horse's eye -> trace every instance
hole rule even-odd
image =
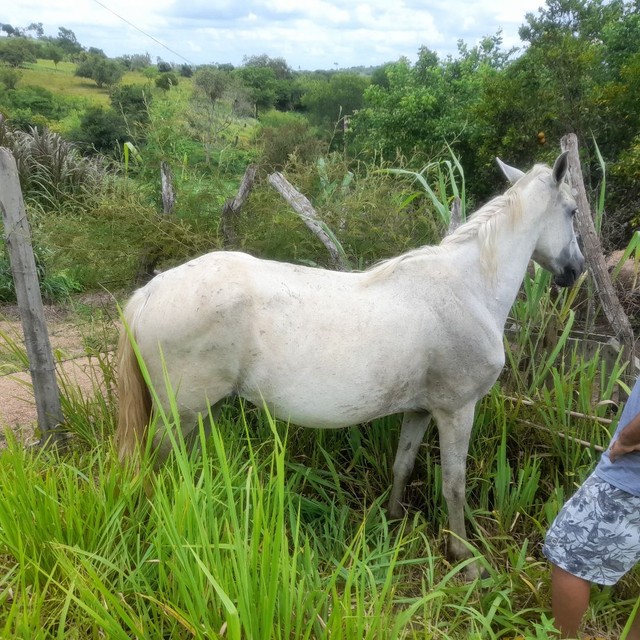
[[[578,208],[576,206],[571,212],[571,217],[574,218],[576,217],[578,212]]]

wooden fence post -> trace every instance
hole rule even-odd
[[[624,361],[629,363],[625,376],[629,379],[635,381],[635,341],[632,327],[612,284],[600,242],[596,232],[590,207],[586,196],[578,150],[578,142],[576,134],[568,134],[561,139],[561,147],[563,151],[568,151],[569,167],[571,183],[576,192],[576,200],[578,205],[577,226],[581,238],[587,264],[590,271],[605,314],[622,347]]]
[[[237,195],[233,198],[226,201],[222,210],[222,222],[223,244],[225,248],[236,244],[237,239],[234,227],[234,222],[238,215],[253,186],[256,176],[258,167],[254,164],[249,164],[246,169],[241,182]]]
[[[336,270],[351,271],[350,266],[346,257],[332,237],[326,226],[319,218],[315,210],[308,199],[291,185],[280,172],[274,172],[268,176],[268,181],[290,205],[299,216],[307,227],[323,244],[329,253],[332,265]]]
[[[37,410],[38,424],[42,435],[40,444],[52,444],[60,441],[65,437],[59,428],[64,420],[61,407],[59,389],[57,384],[54,361],[48,334],[31,241],[31,236],[21,191],[15,159],[8,149],[0,147],[0,206],[4,228],[5,243],[8,251],[25,341]]]
[[[173,182],[173,176],[169,165],[164,159],[161,163],[161,180],[162,190],[163,212],[166,215],[172,214],[174,209],[176,197]]]

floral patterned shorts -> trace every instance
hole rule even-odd
[[[617,488],[592,474],[566,503],[547,532],[543,553],[551,563],[578,577],[602,585],[613,585],[640,560],[640,498]]]

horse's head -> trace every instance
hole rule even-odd
[[[560,286],[572,286],[584,269],[585,261],[578,244],[574,226],[574,219],[577,212],[577,204],[565,179],[568,169],[568,152],[563,152],[556,160],[552,170],[535,168],[527,174],[498,160],[498,164],[509,181],[515,185],[522,177],[531,175],[531,180],[522,186],[521,198],[527,202],[537,202],[543,210],[540,220],[539,234],[532,259],[553,274],[555,282]]]

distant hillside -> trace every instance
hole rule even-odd
[[[28,64],[20,70],[21,76],[19,86],[36,86],[43,87],[54,94],[83,99],[90,103],[105,105],[109,105],[109,89],[105,87],[100,88],[90,79],[74,76],[77,64],[70,62],[59,62],[57,66],[50,60],[39,60],[34,64]],[[127,72],[120,83],[125,84],[145,84],[151,81],[140,72]]]

